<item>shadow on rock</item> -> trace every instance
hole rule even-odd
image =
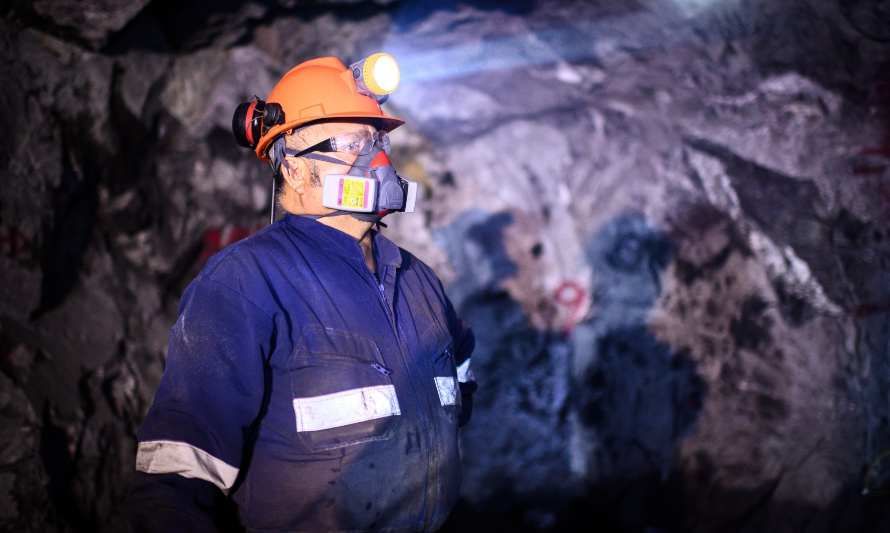
[[[675,507],[670,496],[669,480],[678,444],[693,426],[700,411],[707,389],[688,353],[676,350],[655,338],[647,324],[649,312],[662,291],[661,274],[672,259],[672,245],[667,235],[651,226],[642,215],[631,213],[617,218],[604,226],[590,241],[587,248],[587,259],[593,271],[592,296],[595,308],[591,318],[576,329],[573,341],[574,375],[572,387],[572,411],[575,424],[572,447],[573,470],[585,478],[586,488],[576,504],[585,513],[567,512],[560,521],[560,528],[567,528],[570,522],[589,523],[589,517],[595,517],[595,523],[614,530],[641,531],[651,527],[670,527],[675,521],[672,515]]]
[[[476,337],[473,371],[481,387],[475,395],[473,419],[462,432],[464,469],[462,499],[442,531],[545,529],[555,523],[557,513],[580,487],[572,479],[567,450],[570,433],[568,406],[571,357],[568,343],[561,334],[538,330],[531,324],[522,307],[502,286],[502,282],[516,274],[519,266],[509,254],[504,242],[504,233],[515,220],[510,212],[487,213],[472,209],[461,214],[452,225],[442,230],[437,236],[459,274],[449,292],[461,317],[473,327]]]
[[[517,270],[499,240],[509,219],[503,213],[473,218],[473,223],[457,223],[445,241],[452,259],[474,259],[470,265],[455,264],[457,271],[496,273],[460,296],[460,312],[475,329],[478,338],[474,367],[480,386],[473,421],[464,433],[465,476],[464,499],[455,510],[445,531],[499,529],[521,530],[614,529],[634,530],[674,522],[666,494],[676,444],[695,422],[706,390],[689,356],[657,340],[647,328],[646,317],[661,291],[660,275],[672,257],[669,239],[636,214],[616,218],[591,239],[587,256],[594,273],[593,296],[595,316],[579,326],[570,338],[534,328],[518,304],[498,284]],[[467,253],[479,249],[483,254]]]

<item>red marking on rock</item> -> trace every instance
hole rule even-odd
[[[568,308],[569,317],[564,326],[566,333],[569,333],[581,318],[580,314],[583,312],[585,303],[587,298],[587,292],[583,285],[573,280],[565,280],[555,289],[553,298],[557,305]]]
[[[883,122],[884,131],[883,136],[878,145],[863,148],[858,155],[884,158],[890,161],[890,79],[873,84],[868,97],[868,105],[877,110],[877,119]],[[879,163],[869,162],[854,167],[854,174],[876,174],[882,172],[887,166]]]
[[[853,164],[852,173],[857,176],[880,175],[884,173],[890,163],[890,134],[881,146],[872,147],[868,147],[861,150],[858,155],[864,157],[871,159],[870,161],[864,161]],[[888,162],[879,161],[875,161],[875,159],[883,159]]]
[[[554,297],[557,303],[566,306],[576,307],[583,301],[585,293],[584,289],[579,283],[572,281],[564,281],[555,289]]]
[[[880,146],[863,148],[859,153],[859,155],[866,156],[876,156],[881,157],[890,158],[890,143],[888,143]]]
[[[886,169],[888,165],[854,165],[852,171],[854,175],[877,175],[882,174]]]
[[[888,210],[882,214],[886,215],[890,214],[890,183],[884,183],[879,186],[878,190],[878,194],[882,202],[882,206]]]
[[[862,304],[853,308],[852,313],[855,318],[863,318],[871,315],[890,312],[890,303],[885,303],[881,304],[877,303],[865,303],[867,304]]]
[[[30,257],[30,249],[31,241],[29,237],[20,232],[17,228],[11,227],[0,227],[0,253],[14,259],[25,259]]]
[[[251,227],[227,225],[222,227],[207,229],[202,236],[203,245],[198,261],[202,266],[211,256],[230,244],[237,242],[249,236],[259,230],[263,225]]]

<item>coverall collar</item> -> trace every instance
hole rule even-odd
[[[318,242],[318,246],[351,260],[357,260],[364,263],[364,257],[358,242],[351,236],[335,228],[328,226],[310,218],[287,213],[282,222],[299,231],[311,239]],[[379,266],[390,266],[400,268],[402,261],[401,252],[395,244],[377,231],[371,229],[374,241],[375,259]]]

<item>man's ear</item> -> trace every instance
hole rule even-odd
[[[286,183],[299,195],[303,195],[305,191],[305,178],[308,174],[309,170],[307,162],[301,158],[285,158],[281,165],[280,169]]]

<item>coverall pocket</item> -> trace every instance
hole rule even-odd
[[[456,422],[460,413],[461,397],[457,379],[457,375],[452,343],[448,342],[445,346],[436,350],[432,363],[433,369],[433,383],[443,412],[450,421]]]
[[[389,370],[385,365],[375,340],[344,330],[311,326],[304,329],[302,342],[292,356],[290,375],[297,446],[304,452],[316,452],[346,447],[391,438],[401,415],[401,407]]]

